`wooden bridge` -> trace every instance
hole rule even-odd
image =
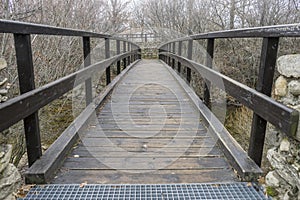
[[[0,132],[23,119],[24,123],[29,167],[25,175],[26,183],[45,184],[70,184],[86,182],[90,184],[164,184],[233,183],[243,181],[257,182],[257,178],[263,173],[260,168],[267,121],[293,138],[296,133],[299,119],[298,112],[277,102],[270,97],[271,93],[279,39],[283,37],[300,37],[300,25],[286,25],[215,32],[195,35],[171,41],[159,46],[159,60],[149,60],[141,59],[141,49],[135,44],[124,39],[108,35],[42,25],[0,20],[0,32],[14,35],[20,90],[20,95],[0,105]],[[82,37],[84,68],[69,75],[39,88],[35,88],[30,34],[74,36]],[[261,57],[257,86],[255,90],[211,69],[212,67],[215,40],[225,38],[263,38]],[[86,107],[80,114],[42,156],[38,110],[81,84],[85,84]],[[242,149],[211,111],[210,107],[211,103],[210,90],[211,84],[220,88],[241,103],[254,111],[251,135],[248,152]],[[90,51],[90,38],[105,39],[106,60],[91,64]],[[198,40],[207,40],[207,53],[206,66],[193,61],[193,42]],[[105,70],[107,87],[97,97],[93,99],[91,78],[94,73]],[[190,86],[192,70],[205,78],[204,97],[198,97]],[[110,57],[111,41],[115,41],[117,55]],[[117,76],[111,80],[111,69],[113,65],[117,66]],[[185,54],[183,47],[187,46]]]

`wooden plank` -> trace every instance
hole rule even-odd
[[[121,148],[124,147],[124,148],[129,147],[136,147],[143,148],[145,144],[146,146],[147,144],[147,148],[156,147],[187,147],[191,146],[192,147],[196,147],[213,146],[217,143],[210,137],[205,137],[205,136],[200,139],[188,138],[189,139],[181,138],[176,138],[176,137],[169,139],[165,139],[159,138],[155,139],[151,138],[143,138],[145,139],[139,138],[97,138],[93,137],[93,138],[88,137],[83,139],[83,142],[85,146],[99,146],[103,147],[110,146],[116,146]]]
[[[172,54],[168,56],[174,57],[185,65],[189,66],[200,73],[204,77],[210,81],[215,85],[225,91],[236,99],[244,105],[250,108],[257,114],[266,120],[271,123],[280,130],[290,135],[295,135],[297,130],[299,115],[298,111],[288,107],[257,91],[232,79],[209,68],[186,58]]]
[[[192,148],[185,151],[179,150],[174,148],[172,149],[163,150],[158,148],[156,150],[153,148],[147,151],[148,152],[143,151],[135,152],[136,153],[135,157],[138,158],[148,157],[171,158],[176,158],[180,155],[181,158],[197,158],[202,159],[199,157],[224,157],[224,156],[221,152],[217,146],[212,148],[210,147]],[[91,148],[87,148],[83,146],[82,146],[75,148],[72,153],[69,157],[78,157],[76,156],[83,157],[91,157],[98,158],[96,157],[107,158],[123,158],[128,155],[128,153],[121,150],[117,151],[111,151],[111,148],[99,148],[95,147]],[[134,151],[130,151],[128,152],[133,152]]]
[[[135,170],[127,172],[111,170],[100,171],[96,170],[67,170],[57,176],[51,183],[68,184],[80,184],[86,181],[90,184],[155,184],[182,183],[186,183],[223,182],[227,182],[236,181],[236,179],[232,173],[229,172],[232,170],[219,170],[214,169],[212,170],[176,170],[152,171],[148,172],[144,170],[140,171]]]
[[[168,68],[170,72],[178,81],[181,85],[186,91],[186,92],[190,97],[192,101],[201,113],[202,116],[208,126],[208,130],[217,141],[229,162],[238,173],[241,178],[245,181],[257,181],[258,176],[262,175],[262,171],[251,158],[249,158],[246,152],[242,148],[235,140],[226,129],[223,125],[209,109],[205,105],[199,98],[191,88],[170,68]]]
[[[94,102],[88,105],[85,109],[69,126],[51,146],[47,150],[42,157],[35,162],[25,173],[25,179],[26,183],[31,183],[40,184],[49,182],[53,177],[58,168],[60,168],[66,156],[79,137],[78,133],[82,132],[83,129],[86,128],[87,124],[91,120],[96,120],[91,117],[96,116],[95,110],[104,100],[115,86],[121,79],[134,65],[131,65],[113,80],[110,85],[107,86],[98,97],[94,99]]]
[[[75,169],[88,170],[92,169],[95,170],[109,170],[113,168],[120,170],[140,170],[142,169],[147,170],[186,170],[191,169],[195,170],[204,169],[226,169],[230,168],[228,164],[224,158],[215,157],[209,158],[202,157],[201,159],[195,158],[176,158],[171,159],[170,157],[166,158],[158,157],[150,157],[152,156],[144,157],[133,157],[136,153],[131,156],[121,158],[99,157],[81,157],[77,158],[71,157],[72,158],[67,158],[63,166],[65,168],[69,170]],[[162,169],[160,167],[165,167]]]
[[[213,146],[215,147],[202,147],[200,148],[196,147],[182,148],[173,147],[161,149],[162,148],[150,148],[152,147],[147,148],[147,152],[146,153],[150,154],[155,153],[161,152],[161,156],[165,158],[165,153],[169,154],[174,154],[178,155],[178,153],[180,153],[184,155],[200,155],[201,157],[210,156],[208,155],[215,156],[224,157],[224,155],[221,151],[218,146]],[[114,151],[112,151],[111,147],[87,147],[85,146],[81,143],[79,143],[78,146],[75,146],[74,149],[70,155],[72,157],[75,155],[86,155],[89,153],[102,154],[103,157],[111,155],[114,156],[115,152],[116,153],[121,156],[123,152],[124,154],[124,150],[120,149],[114,149]],[[133,147],[134,148],[127,148],[128,152],[142,152],[146,152],[141,150],[137,151],[134,151],[137,149]]]

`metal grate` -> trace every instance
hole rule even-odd
[[[83,187],[77,184],[57,185],[58,184],[39,186],[34,186],[23,200],[33,200],[38,199],[49,200],[74,199],[78,200],[103,199],[141,199],[154,200],[158,199],[162,200],[171,199],[192,199],[215,200],[234,200],[232,199],[241,200],[264,200],[268,199],[258,187],[253,184],[241,183],[221,183],[219,184],[176,184],[148,185],[123,185],[119,184],[113,185],[88,184]]]

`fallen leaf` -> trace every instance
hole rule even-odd
[[[251,182],[248,182],[247,185],[248,187],[252,187],[253,186]]]
[[[82,183],[81,183],[79,187],[82,188],[87,185],[87,181],[86,181]]]
[[[32,185],[24,185],[19,189],[17,193],[13,193],[13,195],[17,198],[25,198],[27,194],[30,190],[31,188],[35,186],[35,184],[30,184]]]

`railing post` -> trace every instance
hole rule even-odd
[[[83,37],[83,45],[84,63],[84,67],[88,67],[91,63],[90,50],[90,37]],[[92,83],[91,78],[90,78],[85,81],[86,103],[86,105],[89,105],[92,101]]]
[[[214,38],[209,38],[211,39],[207,39],[207,49],[206,62],[206,66],[210,68],[212,68],[212,64],[214,51]],[[203,77],[204,81],[204,102],[206,106],[210,108],[210,85],[211,85],[209,81]]]
[[[14,38],[16,54],[17,64],[19,83],[20,93],[23,94],[34,89],[35,89],[34,73],[31,44],[31,39],[29,34],[14,34]],[[29,167],[38,159],[40,158],[42,154],[41,146],[40,131],[39,124],[38,111],[23,119],[25,133]]]
[[[168,46],[168,53],[172,52],[171,51],[171,43],[169,43]],[[171,58],[172,57],[168,56],[168,65],[171,66]]]
[[[110,40],[109,38],[105,38],[105,57],[106,59],[110,57]],[[109,65],[106,69],[106,82],[107,86],[111,81],[110,68],[110,67]]]
[[[120,54],[120,40],[116,40],[116,46],[117,54]],[[119,61],[121,60],[117,61],[117,74],[120,74],[121,70],[121,61]]]
[[[127,52],[126,51],[126,41],[123,41],[123,53]],[[127,65],[126,64],[127,60],[126,62],[126,58],[127,57],[123,58],[123,65],[124,69],[125,69]]]
[[[182,54],[182,41],[179,41],[178,46],[178,55],[181,56]],[[179,75],[181,72],[181,62],[178,61],[177,66]]]
[[[127,49],[129,53],[131,50],[131,45],[128,41],[127,45]],[[127,66],[130,65],[131,60],[131,56],[128,56],[127,61]]]
[[[275,37],[269,38],[263,38],[263,42],[262,46],[260,64],[259,73],[257,83],[256,90],[268,96],[271,96],[272,86],[275,67],[277,56],[279,38]],[[265,136],[267,121],[262,118],[254,113],[253,116],[251,132],[248,154],[255,162],[259,166],[261,166],[262,157],[264,144]]]
[[[192,59],[193,43],[193,39],[190,39],[188,42],[188,47],[187,58],[191,60]],[[188,66],[187,68],[187,72],[186,77],[187,82],[190,83],[191,79],[191,70]]]
[[[173,42],[172,45],[172,53],[176,54],[175,53],[175,42]],[[175,66],[175,60],[173,57],[172,62],[172,67],[174,70]]]

